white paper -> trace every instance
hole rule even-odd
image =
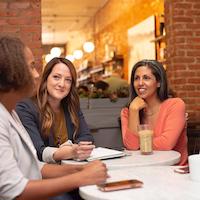
[[[110,158],[121,157],[126,155],[125,152],[120,151],[107,148],[99,147],[98,147],[94,149],[93,150],[90,156],[87,160],[87,161],[91,161],[101,159],[106,159]]]

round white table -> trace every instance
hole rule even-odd
[[[141,151],[125,151],[130,155],[118,158],[103,160],[102,160],[106,165],[109,170],[114,169],[127,168],[139,166],[143,166],[160,165],[172,165],[177,164],[180,160],[180,153],[172,150],[170,151],[153,151],[153,154],[149,155],[143,155],[139,152]],[[79,164],[83,163],[84,164],[88,162],[81,162],[70,160],[62,160],[62,164]]]
[[[174,168],[179,166],[147,166],[145,167],[137,167],[126,169],[112,170],[107,173],[112,177],[108,179],[108,183],[109,182],[127,179],[136,179],[140,180],[144,183],[142,188],[122,190],[118,191],[108,192],[102,192],[98,189],[96,185],[90,186],[80,187],[79,192],[82,198],[89,200],[131,200],[135,199],[142,200],[153,200],[157,199],[168,200],[176,200],[180,199],[185,200],[200,200],[200,182],[197,182],[190,180],[189,174],[179,174],[174,172]]]
[[[133,167],[142,166],[161,165],[172,165],[177,164],[180,160],[180,153],[176,151],[153,151],[153,154],[147,155],[143,155],[139,152],[141,151],[127,151],[127,153],[131,155],[127,156],[126,156],[119,158],[104,160],[103,162],[107,165],[108,169],[115,169]]]

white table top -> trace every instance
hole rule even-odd
[[[109,175],[112,177],[108,179],[108,183],[109,182],[127,179],[137,179],[142,180],[144,184],[142,188],[124,190],[111,192],[102,192],[98,189],[96,185],[90,186],[81,187],[79,190],[81,197],[87,200],[131,200],[135,199],[140,200],[179,200],[177,199],[186,200],[200,200],[200,182],[197,182],[190,180],[189,174],[179,174],[174,172],[174,168],[179,166],[147,166],[145,167],[137,167],[126,169],[113,170],[109,171]]]
[[[106,165],[109,170],[112,169],[116,169],[133,167],[140,166],[162,165],[173,165],[178,163],[180,159],[180,153],[175,151],[154,151],[153,154],[149,155],[143,155],[139,152],[141,151],[129,151],[127,152],[132,154],[130,156],[126,156],[119,158],[110,159],[104,160],[103,161]],[[62,163],[66,164],[68,163],[73,164],[71,163],[75,164],[86,163],[84,162],[80,162],[69,160],[63,160]]]

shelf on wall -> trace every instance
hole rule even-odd
[[[86,67],[82,67],[77,70],[77,73],[84,71],[88,69],[88,66],[84,66]]]
[[[105,73],[101,76],[104,78],[108,77],[112,75],[112,72],[106,72],[108,73]]]
[[[149,42],[160,42],[161,40],[165,40],[166,35],[165,37],[165,35],[160,35],[162,36],[159,36]]]
[[[98,66],[100,67],[95,67],[90,70],[90,74],[92,74],[100,72],[104,70],[103,66]]]
[[[78,82],[80,82],[88,79],[89,77],[89,75],[85,75],[87,76],[83,76],[77,79]]]
[[[96,74],[101,74],[104,78],[109,76],[112,75],[112,70],[116,68],[117,66],[121,66],[121,68],[123,68],[123,64],[124,60],[122,55],[115,55],[112,59],[108,60],[107,60],[96,66],[86,66],[86,63],[85,63],[77,70],[78,76],[79,74],[78,83],[86,83],[91,77],[91,75]]]

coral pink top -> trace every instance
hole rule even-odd
[[[179,98],[170,98],[162,102],[157,119],[155,127],[153,127],[154,132],[153,141],[153,150],[173,150],[177,151],[181,153],[181,157],[179,165],[183,165],[187,164],[188,153],[187,150],[187,141],[185,111],[185,105],[183,101]],[[133,133],[128,127],[128,121],[129,113],[128,108],[123,108],[121,112],[122,134],[124,144],[127,149],[131,150],[135,150],[139,149],[139,140],[138,136]]]

